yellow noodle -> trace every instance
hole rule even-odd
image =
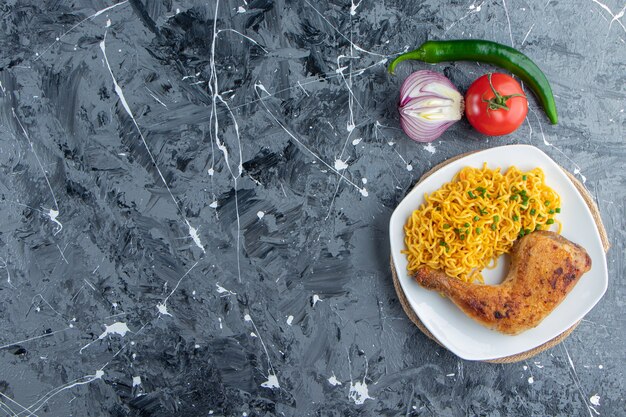
[[[509,252],[522,231],[527,233],[537,230],[547,230],[554,225],[561,232],[561,224],[555,217],[560,206],[560,196],[545,184],[544,172],[539,167],[524,173],[513,165],[503,175],[499,169],[491,170],[484,164],[481,169],[466,167],[457,173],[453,180],[429,195],[425,195],[425,203],[412,213],[405,225],[405,250],[408,260],[408,272],[413,273],[422,265],[442,270],[448,275],[469,282],[476,280],[483,281],[480,271],[485,268],[495,268],[499,255]]]

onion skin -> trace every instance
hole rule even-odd
[[[401,87],[398,109],[400,114],[400,123],[403,130],[411,139],[421,143],[431,142],[441,136],[443,132],[462,117],[464,108],[464,101],[463,97],[449,79],[437,72],[426,70],[422,70],[413,73],[406,78]]]

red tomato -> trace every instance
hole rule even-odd
[[[490,136],[497,136],[509,134],[516,130],[523,123],[528,111],[528,103],[520,84],[510,76],[502,73],[490,73],[482,76],[473,82],[466,93],[465,102],[465,114],[469,122],[477,131]]]

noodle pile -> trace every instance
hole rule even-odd
[[[465,167],[449,182],[433,193],[425,196],[425,203],[412,213],[405,225],[405,242],[406,248],[403,252],[408,258],[408,271],[412,274],[422,265],[441,270],[450,276],[469,282],[476,280],[483,281],[480,271],[484,268],[495,268],[499,255],[509,252],[517,239],[536,230],[548,230],[552,224],[556,224],[560,234],[561,224],[554,217],[560,210],[560,196],[544,183],[544,172],[539,167],[524,173],[513,165],[503,175],[499,169],[491,170],[484,164],[482,169]]]

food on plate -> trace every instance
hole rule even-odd
[[[498,169],[489,169],[485,163],[482,168],[465,167],[458,172],[452,180],[425,197],[425,202],[411,214],[404,227],[406,249],[402,252],[407,255],[409,273],[414,274],[422,265],[442,271],[450,277],[468,282],[476,280],[482,281],[481,269],[495,267],[499,256],[510,251],[516,239],[537,230],[546,230],[555,225],[560,233],[561,224],[555,217],[561,211],[560,198],[556,192],[546,185],[544,173],[539,167],[524,173],[513,165],[503,173]]]
[[[517,241],[513,249],[510,269],[504,281],[498,285],[487,285],[464,282],[448,276],[443,272],[423,266],[415,271],[414,278],[422,287],[440,292],[451,300],[467,315],[481,324],[494,330],[510,335],[514,335],[535,327],[558,306],[576,284],[582,275],[591,269],[591,259],[585,249],[553,232],[539,231],[525,236]]]
[[[389,66],[389,72],[393,73],[399,63],[406,60],[417,60],[429,63],[437,63],[449,61],[474,61],[487,63],[505,69],[518,76],[533,92],[540,102],[552,124],[558,124],[558,116],[555,102],[551,87],[545,75],[531,59],[519,51],[511,47],[486,40],[449,40],[447,41],[428,41],[422,44],[419,48],[401,55],[394,59]]]
[[[465,113],[469,122],[477,131],[490,136],[498,136],[512,133],[523,123],[528,111],[527,99],[520,85],[515,79],[508,75],[500,73],[489,73],[482,76],[472,83],[465,96]]]
[[[422,70],[413,73],[403,82],[400,93],[399,109],[401,126],[405,133],[412,139],[419,142],[430,142],[436,139],[448,128],[457,121],[461,119],[463,114],[463,97],[446,77],[439,73],[426,70]]]

